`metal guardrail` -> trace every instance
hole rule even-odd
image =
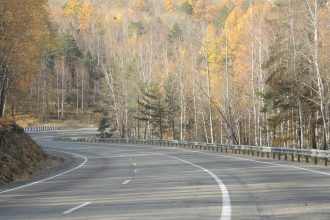
[[[313,159],[315,164],[317,164],[319,160],[323,160],[326,167],[330,156],[330,151],[328,150],[305,149],[281,148],[262,146],[233,145],[217,144],[213,144],[198,142],[178,141],[156,140],[135,139],[131,138],[112,138],[78,137],[57,137],[53,140],[57,141],[76,142],[110,143],[129,144],[137,144],[156,145],[174,147],[179,147],[198,150],[202,150],[216,152],[239,154],[271,158],[280,160],[282,159],[286,160],[291,159],[292,162],[296,161],[300,163],[302,159],[307,163]]]
[[[27,132],[32,132],[43,131],[47,131],[60,130],[60,127],[58,126],[48,125],[50,126],[36,126],[24,128],[24,131]]]

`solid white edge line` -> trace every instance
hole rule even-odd
[[[84,160],[81,164],[76,167],[73,168],[64,172],[51,177],[34,182],[33,182],[20,186],[10,189],[2,191],[0,191],[0,195],[1,194],[8,192],[14,191],[20,189],[37,184],[50,180],[68,173],[80,168],[85,164],[86,164],[88,160],[87,157],[74,153],[62,151],[56,150],[47,149],[48,151],[52,151],[64,153],[73,155],[79,157],[83,158]]]
[[[90,202],[86,202],[82,204],[66,211],[61,214],[67,215],[65,214],[69,214],[88,205],[92,203]]]
[[[125,185],[129,183],[130,181],[131,183],[131,179],[127,179],[129,180],[126,180],[121,184]]]
[[[222,181],[213,173],[205,168],[198,165],[179,158],[172,156],[160,153],[159,155],[167,156],[167,157],[175,159],[188,164],[202,170],[210,175],[217,183],[221,190],[222,194],[222,208],[220,220],[230,220],[231,218],[231,209],[230,198],[229,193],[226,187]]]
[[[275,162],[271,162],[261,161],[245,158],[233,156],[225,155],[217,153],[210,153],[201,151],[191,150],[184,149],[171,146],[166,148],[174,149],[178,151],[184,151],[188,152],[197,153],[203,154],[216,156],[220,157],[229,158],[240,160],[248,161],[257,163],[262,164],[266,164],[281,167],[286,167],[299,170],[306,171],[314,173],[319,174],[330,176],[330,173],[316,170],[300,167],[295,166],[291,165],[282,164],[278,163],[281,161]],[[146,145],[137,144],[137,146],[141,146],[143,147]],[[123,146],[129,146],[131,145],[126,145],[120,144]],[[151,146],[157,147],[157,145],[153,145]]]
[[[273,162],[261,161],[245,158],[232,156],[219,154],[205,152],[199,151],[189,150],[181,149],[182,151],[193,152],[201,154],[211,155],[214,156],[228,158],[240,160],[252,162],[262,164],[266,164],[281,167],[286,167],[301,170],[319,174],[330,176],[330,173],[325,172],[321,171],[314,170],[306,168],[294,166],[292,165],[282,164],[278,163],[281,161]],[[174,147],[173,149],[175,149]]]

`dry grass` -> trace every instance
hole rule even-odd
[[[50,158],[28,135],[24,133],[23,129],[16,124],[12,120],[6,119],[0,119],[0,185],[6,183],[10,183],[15,181],[19,179],[26,178],[32,175],[34,175],[58,165],[59,161],[54,160],[54,158]]]
[[[97,127],[101,116],[97,114],[95,114],[92,119],[90,118],[74,119],[58,120],[52,119],[48,120],[45,122],[40,121],[39,119],[28,115],[20,116],[16,118],[16,123],[20,126],[24,128],[31,126],[44,124],[55,125],[63,126],[73,128],[80,128],[93,127]]]

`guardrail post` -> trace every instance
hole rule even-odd
[[[287,160],[287,153],[285,153],[284,158],[285,156],[285,160]]]
[[[267,152],[267,158],[269,158],[269,152]]]
[[[324,160],[325,167],[326,165],[327,167],[328,160],[327,156]]]
[[[279,152],[278,155],[278,160],[281,160],[281,152]]]
[[[314,157],[314,163],[316,166],[317,162],[317,157]]]
[[[306,164],[307,163],[309,162],[309,158],[307,154],[305,157]]]
[[[291,161],[294,162],[294,154],[291,154]]]
[[[297,161],[300,162],[300,155],[297,155]]]

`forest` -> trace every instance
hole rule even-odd
[[[0,0],[0,117],[12,117],[18,120],[34,117],[41,123],[66,123],[71,120],[97,124],[100,131],[116,137],[174,140],[188,140],[214,143],[322,149],[330,149],[330,1],[326,0],[48,0]]]

